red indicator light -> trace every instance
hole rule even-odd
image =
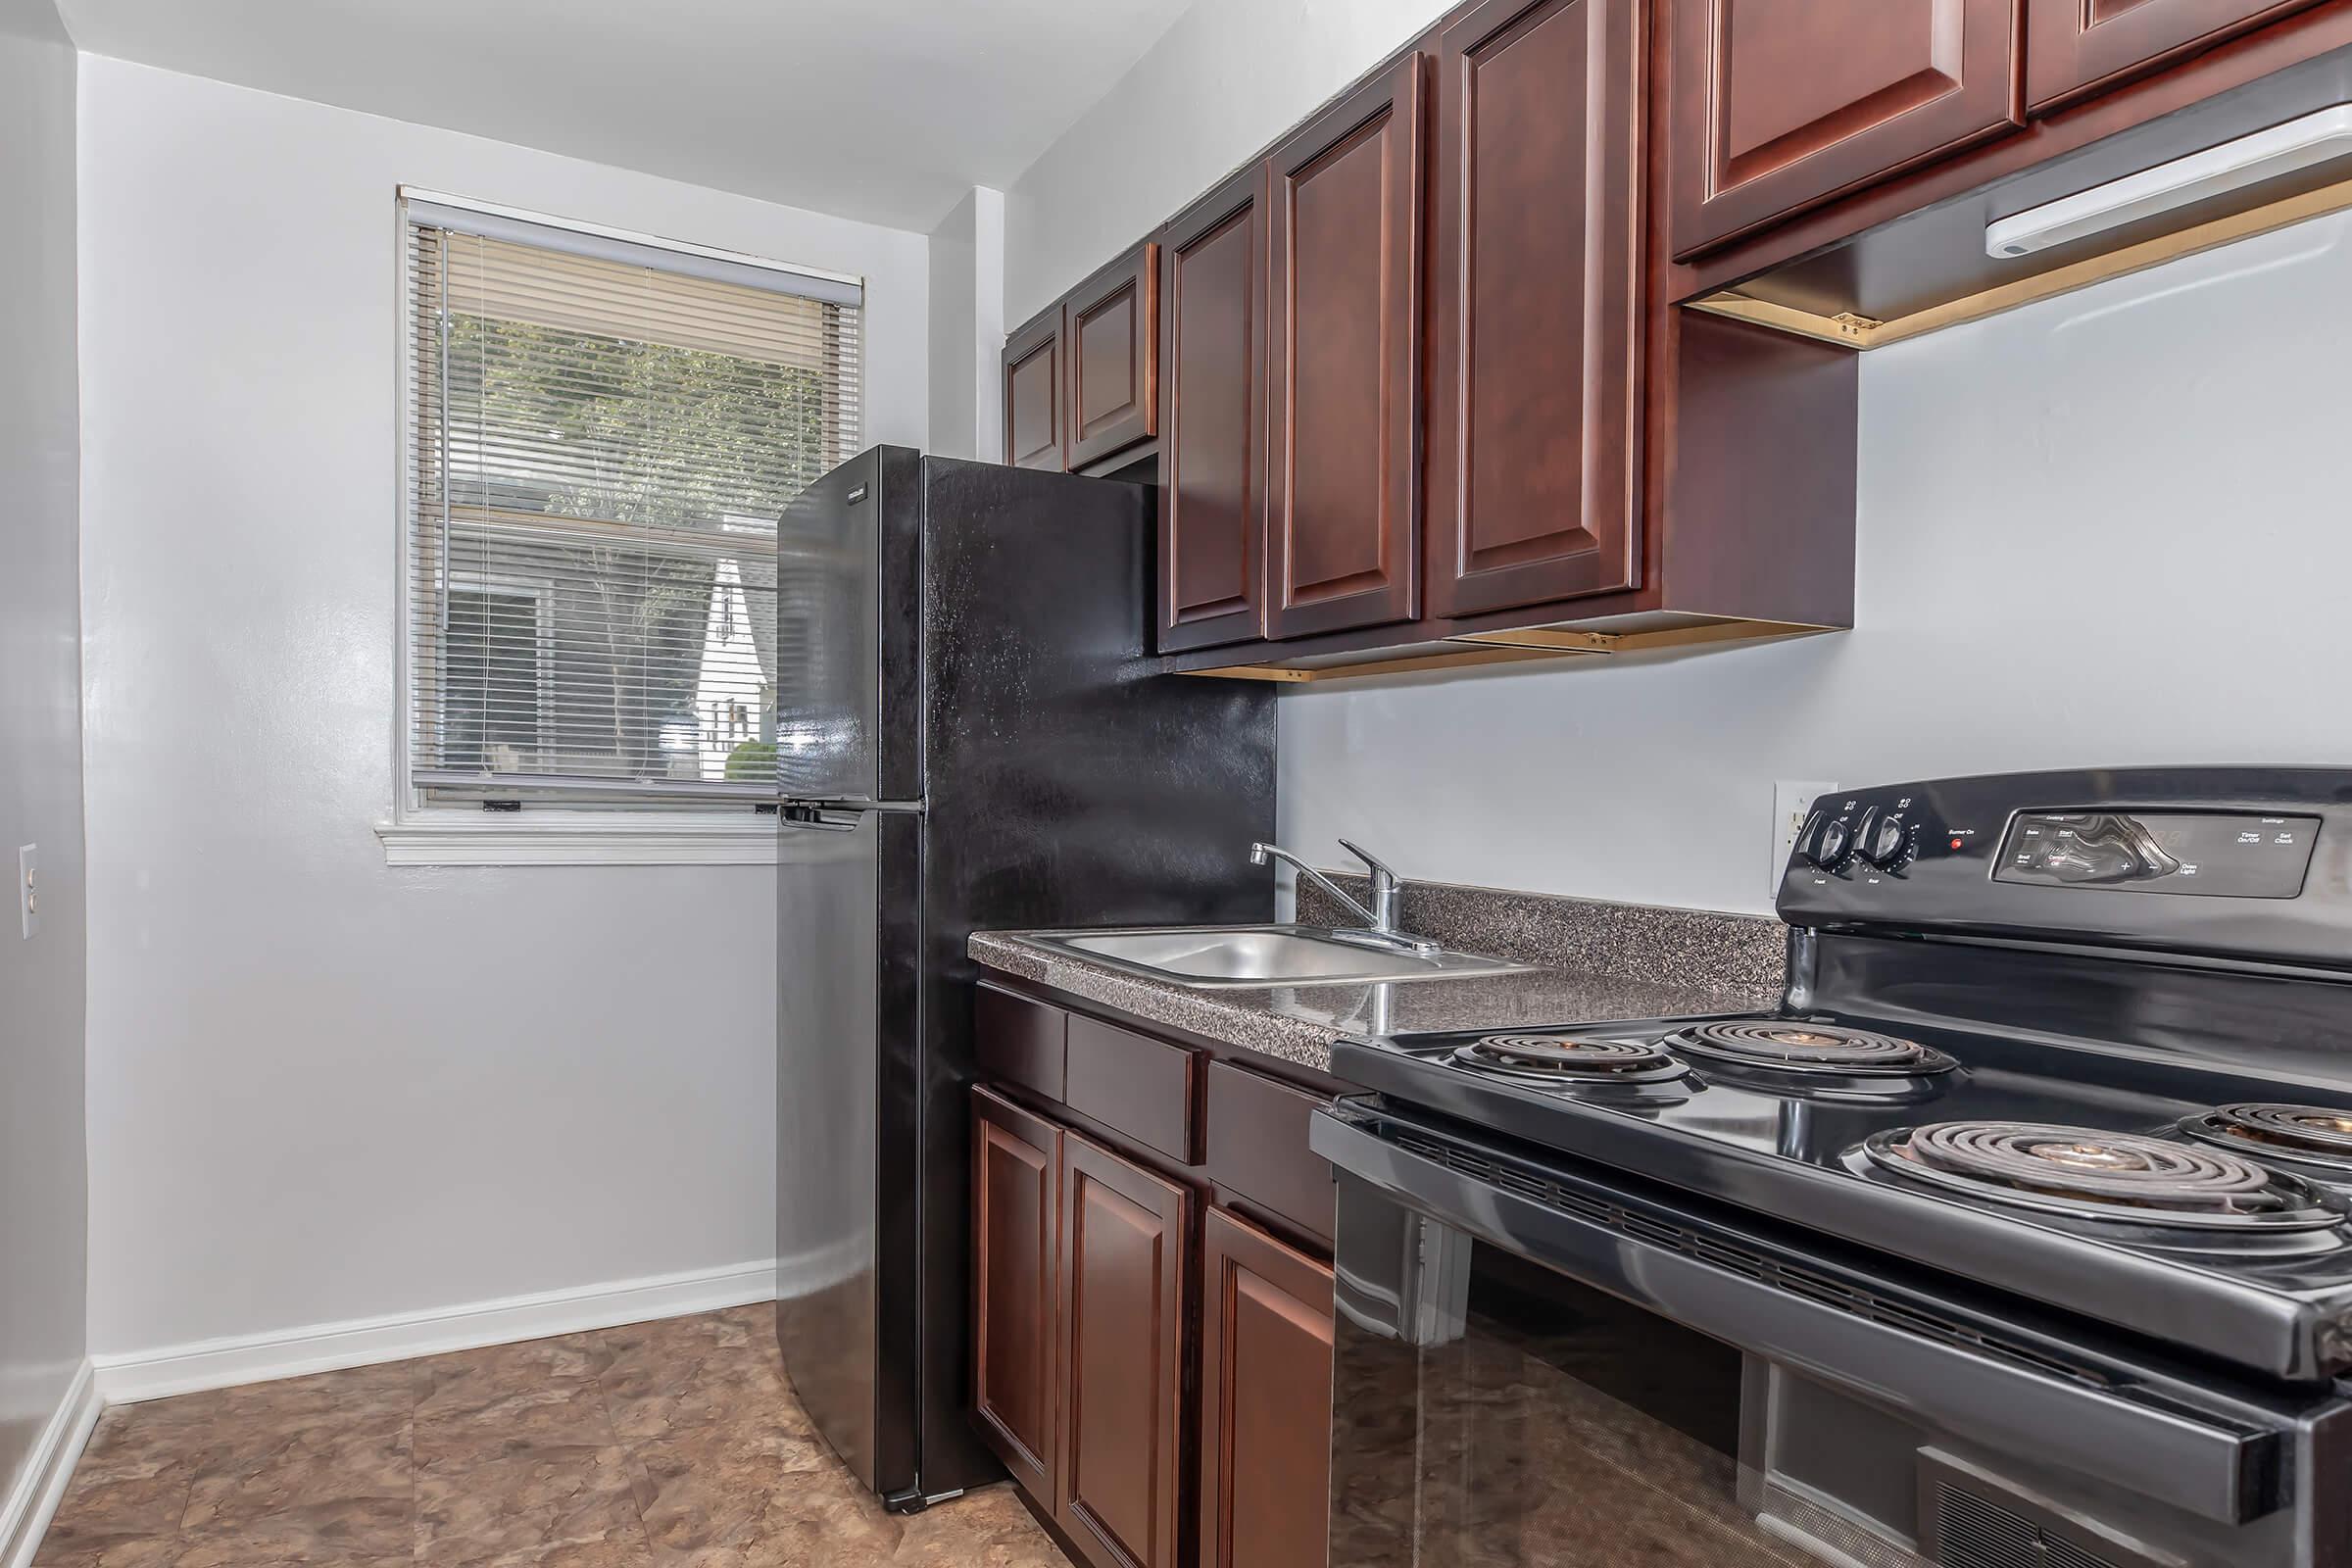
[[[1961,838],[1955,837],[1949,840],[1949,848],[1956,852],[1962,850],[1964,846],[1964,842]]]

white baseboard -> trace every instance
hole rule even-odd
[[[103,1403],[96,1387],[92,1364],[85,1359],[27,1457],[15,1486],[0,1503],[0,1568],[27,1568],[63,1496],[76,1463],[99,1417]]]
[[[778,1264],[772,1259],[728,1267],[521,1296],[409,1314],[390,1315],[93,1357],[98,1395],[109,1405],[633,1323],[772,1300],[777,1295]]]

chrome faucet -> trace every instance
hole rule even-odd
[[[1263,866],[1273,860],[1286,862],[1364,922],[1361,930],[1338,929],[1332,933],[1338,939],[1427,956],[1441,952],[1439,943],[1397,930],[1396,915],[1402,881],[1386,863],[1349,841],[1340,840],[1341,847],[1365,864],[1370,880],[1371,906],[1367,908],[1325,874],[1291,852],[1265,842],[1252,843],[1250,850],[1250,864]]]

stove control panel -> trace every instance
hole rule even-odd
[[[2321,821],[2317,816],[2256,813],[2194,813],[2144,811],[2031,811],[2013,817],[1993,874],[1998,881],[2159,894],[2288,900],[2302,892]]]
[[[2266,957],[2352,969],[2352,769],[2188,767],[1997,775],[1921,782],[1824,797],[1796,842],[1782,883],[1777,908],[1793,925],[1901,933],[1945,932]]]
[[[1824,876],[1900,876],[1918,856],[1922,833],[1914,798],[1899,797],[1892,802],[1867,802],[1858,798],[1825,800],[1798,835],[1794,852],[1795,864]]]

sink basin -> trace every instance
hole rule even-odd
[[[1291,925],[1241,927],[1200,927],[1031,933],[1028,940],[1125,970],[1193,987],[1277,986],[1397,981],[1520,971],[1529,966],[1446,951],[1424,956],[1343,940],[1329,929]]]

